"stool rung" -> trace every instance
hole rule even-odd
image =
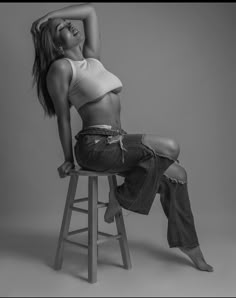
[[[97,240],[97,244],[99,244],[112,240],[116,240],[120,238],[121,238],[121,234],[114,235],[102,232],[99,232],[98,230],[98,234],[104,236],[108,238],[104,239],[99,239]]]
[[[76,207],[72,207],[74,206],[71,207],[69,208],[75,211],[88,214],[88,210]]]
[[[87,248],[88,250],[88,245],[80,243],[66,239],[63,240],[68,243],[73,244],[80,247]]]
[[[86,197],[82,198],[76,199],[72,202],[74,203],[78,203],[86,201],[88,201],[88,197]]]
[[[98,205],[97,208],[107,207],[108,205],[108,203],[104,202],[102,202],[98,201]]]
[[[88,227],[86,228],[79,229],[72,231],[68,232],[69,237],[71,235],[73,235],[78,233],[82,233],[88,231]]]

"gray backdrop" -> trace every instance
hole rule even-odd
[[[121,95],[123,128],[129,132],[150,133],[175,138],[181,145],[180,161],[188,173],[190,198],[197,225],[201,235],[208,235],[218,228],[223,233],[233,232],[234,215],[236,203],[234,190],[235,182],[235,44],[235,4],[208,3],[95,3],[100,24],[102,41],[102,63],[122,80],[124,87]],[[56,121],[45,118],[36,96],[36,91],[31,88],[34,51],[30,31],[32,22],[49,11],[69,5],[69,3],[0,3],[1,44],[0,51],[1,78],[0,82],[1,98],[1,156],[1,204],[0,211],[2,228],[12,224],[38,225],[53,224],[59,229],[69,178],[60,179],[56,169],[64,161],[57,130]],[[72,108],[72,124],[73,136],[81,127],[81,120]],[[101,179],[100,186],[101,195],[107,196],[107,181]],[[80,188],[81,192],[86,192],[86,179]],[[130,239],[136,228],[134,224],[129,231]],[[155,230],[155,225],[151,224],[149,228]],[[131,214],[131,219],[139,215]]]

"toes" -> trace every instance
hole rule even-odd
[[[114,222],[114,216],[110,216],[110,217],[105,213],[104,217],[104,221],[108,223],[110,223]]]
[[[108,223],[110,223],[114,222],[114,215],[108,214],[111,213],[110,210],[107,210],[105,213],[104,217],[104,221]]]
[[[212,266],[208,265],[209,268],[208,269],[209,272],[213,272],[214,270],[214,268]]]
[[[111,223],[114,222],[114,216],[113,218],[109,218],[105,219],[104,217],[104,221],[107,223]]]
[[[180,247],[180,250],[190,257],[190,258],[197,268],[202,271],[212,272],[214,271],[213,267],[207,264],[204,258],[202,253],[198,249],[194,251],[195,250],[188,250],[184,248]]]

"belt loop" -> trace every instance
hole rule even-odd
[[[123,141],[123,135],[121,135],[119,140],[121,151],[122,149],[122,163],[124,163],[124,151],[128,152],[126,151],[128,150],[124,147],[123,143],[122,139]]]

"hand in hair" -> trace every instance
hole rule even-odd
[[[46,15],[42,17],[33,22],[31,28],[31,34],[35,35],[35,34],[40,32],[40,26],[44,23],[48,21],[49,17],[50,16]]]

